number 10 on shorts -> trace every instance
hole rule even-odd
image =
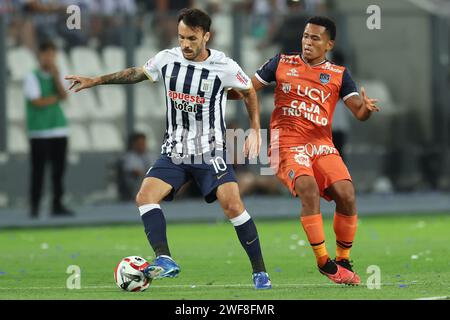
[[[215,158],[210,160],[210,161],[214,167],[214,169],[217,175],[220,172],[226,171],[227,167],[227,166],[223,158],[219,156]]]

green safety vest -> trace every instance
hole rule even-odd
[[[43,107],[37,107],[33,105],[29,99],[26,99],[26,110],[27,126],[30,136],[33,137],[33,135],[37,136],[41,133],[47,133],[51,136],[53,131],[67,131],[67,121],[59,102]],[[32,72],[38,79],[41,91],[41,97],[48,97],[53,95],[57,95],[57,89],[52,76],[46,76],[41,70],[36,70]]]

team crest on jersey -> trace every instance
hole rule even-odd
[[[206,93],[211,91],[212,84],[212,80],[204,79],[202,79],[201,85],[200,89],[201,91]]]
[[[320,76],[320,81],[322,84],[326,84],[329,83],[331,77],[330,75],[325,73],[321,73]]]
[[[288,71],[290,72],[287,72],[287,76],[289,76],[298,77],[299,75],[297,69],[293,68]]]
[[[289,83],[282,83],[282,91],[287,94],[288,93],[291,91],[291,84]]]

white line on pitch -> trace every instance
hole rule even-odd
[[[430,297],[418,298],[414,300],[450,300],[450,296],[437,296],[435,297]]]

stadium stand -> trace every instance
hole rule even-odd
[[[118,86],[100,86],[97,89],[99,103],[100,101],[98,110],[100,115],[102,119],[107,120],[118,120],[125,115],[126,102],[125,91],[124,87]]]
[[[13,154],[20,154],[27,153],[29,149],[27,138],[24,131],[22,127],[15,125],[9,124],[11,125],[8,125],[7,143],[7,147],[8,151],[9,152]]]
[[[18,47],[16,48],[12,48],[8,50],[7,55],[7,65],[11,75],[10,80],[13,81],[18,82],[23,80],[26,74],[37,66],[37,62],[35,57],[32,52],[28,49],[24,47]]]
[[[73,68],[74,73],[87,76],[95,76],[99,75],[104,74],[104,69],[99,56],[95,50],[88,47],[76,47],[71,50],[70,55],[72,63],[74,70]]]
[[[25,100],[22,87],[21,85],[9,83],[7,87],[7,120],[16,123],[23,123],[25,116],[25,112],[23,104]]]
[[[116,151],[122,151],[124,147],[123,141],[120,133],[118,129],[114,124],[106,122],[94,122],[89,125],[89,130],[91,135],[93,151],[101,152]]]
[[[120,47],[116,46],[108,46],[103,49],[102,54],[102,61],[104,62],[105,68],[105,72],[108,73],[112,73],[126,68],[126,57],[124,49]]]

